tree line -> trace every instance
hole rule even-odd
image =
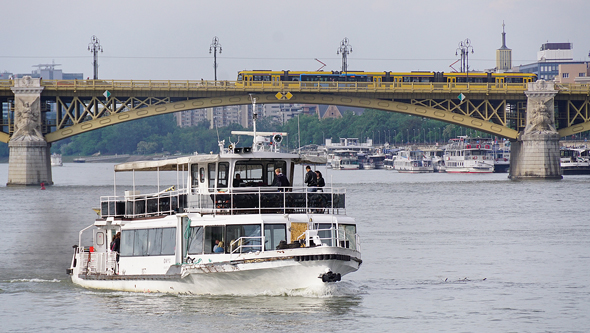
[[[475,131],[438,121],[420,117],[369,109],[366,109],[360,116],[348,111],[344,112],[342,118],[333,118],[320,120],[314,115],[303,115],[291,119],[283,125],[270,122],[268,118],[258,119],[257,130],[262,131],[287,132],[288,136],[284,140],[283,146],[292,149],[311,144],[322,144],[329,138],[338,143],[339,138],[358,138],[365,143],[367,138],[372,139],[375,146],[387,143],[391,145],[401,145],[409,143],[442,143],[457,135],[490,136]],[[51,153],[60,153],[65,156],[88,156],[99,152],[104,155],[123,154],[148,154],[179,153],[184,154],[218,152],[218,140],[225,140],[227,146],[230,141],[236,143],[239,139],[229,132],[236,130],[246,130],[237,124],[210,130],[208,120],[193,127],[177,127],[173,114],[166,114],[114,125],[78,135],[53,143],[51,149]],[[238,146],[247,146],[252,144],[252,137],[240,137]],[[8,157],[8,147],[3,142],[0,146],[0,157]]]

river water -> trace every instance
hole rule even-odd
[[[6,188],[8,165],[0,163],[0,331],[111,331],[124,329],[142,332],[203,331],[222,330],[312,332],[361,331],[474,332],[587,332],[590,326],[590,176],[567,176],[561,181],[510,181],[505,174],[466,175],[456,174],[401,174],[390,170],[326,171],[326,183],[346,187],[348,214],[356,218],[362,243],[363,264],[358,272],[346,276],[343,281],[322,290],[307,290],[288,295],[224,296],[180,296],[87,290],[73,285],[66,274],[79,230],[91,224],[96,215],[90,208],[98,206],[99,195],[112,195],[112,164],[68,164],[53,169],[54,185],[43,191],[37,188]],[[129,189],[130,182],[117,176],[118,190]]]

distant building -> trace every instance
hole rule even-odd
[[[505,26],[503,22],[502,27],[503,27],[502,38],[502,46],[496,50],[496,72],[503,72],[510,71],[512,67],[512,50],[506,47],[506,34],[504,28]]]
[[[321,119],[334,118],[339,119],[337,118],[342,118],[342,114],[341,113],[337,106],[331,105],[321,105],[318,109],[318,117],[321,121]]]
[[[573,43],[544,43],[541,47],[537,54],[537,62],[519,66],[518,71],[524,73],[536,73],[539,79],[548,80],[552,80],[559,75],[559,64],[568,64],[583,63],[581,62],[573,62]]]
[[[588,62],[579,63],[575,63],[567,64],[559,64],[559,73],[555,79],[556,82],[561,83],[586,83],[590,82],[590,63]]]
[[[30,73],[16,74],[15,73],[14,78],[21,78],[25,76],[30,76],[34,78],[41,78],[44,80],[72,80],[77,79],[81,80],[84,79],[83,73],[65,73],[60,69],[56,69],[56,66],[60,66],[62,65],[53,63],[51,64],[42,64],[32,66],[38,68]]]

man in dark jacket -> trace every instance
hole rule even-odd
[[[275,176],[273,182],[270,186],[285,187],[289,187],[290,183],[286,176],[282,174],[280,168],[276,168],[278,169],[275,169]],[[283,191],[282,187],[279,191]]]
[[[310,189],[311,192],[315,192],[317,190],[316,185],[317,187],[317,178],[316,173],[312,171],[310,165],[306,166],[306,173],[304,182],[306,183],[308,187],[312,187],[315,189]]]

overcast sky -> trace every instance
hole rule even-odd
[[[536,62],[536,53],[544,42],[571,42],[574,46],[574,61],[590,60],[590,0],[409,0],[405,1],[381,0],[348,1],[300,0],[293,1],[159,0],[127,1],[3,0],[1,6],[3,28],[0,37],[0,70],[15,73],[30,73],[34,65],[56,62],[64,72],[81,72],[86,77],[92,77],[92,55],[88,48],[92,36],[97,35],[104,50],[99,56],[99,79],[176,80],[213,79],[213,56],[208,52],[213,36],[218,37],[223,49],[218,56],[218,79],[235,80],[238,71],[244,69],[315,70],[322,66],[315,57],[327,65],[323,70],[341,70],[341,57],[335,53],[342,39],[347,36],[353,48],[348,61],[349,70],[380,71],[452,71],[448,66],[458,58],[455,54],[459,42],[467,38],[471,40],[474,52],[469,58],[471,70],[483,70],[495,67],[495,50],[501,46],[502,21],[506,23],[507,46],[513,50],[513,65]]]

